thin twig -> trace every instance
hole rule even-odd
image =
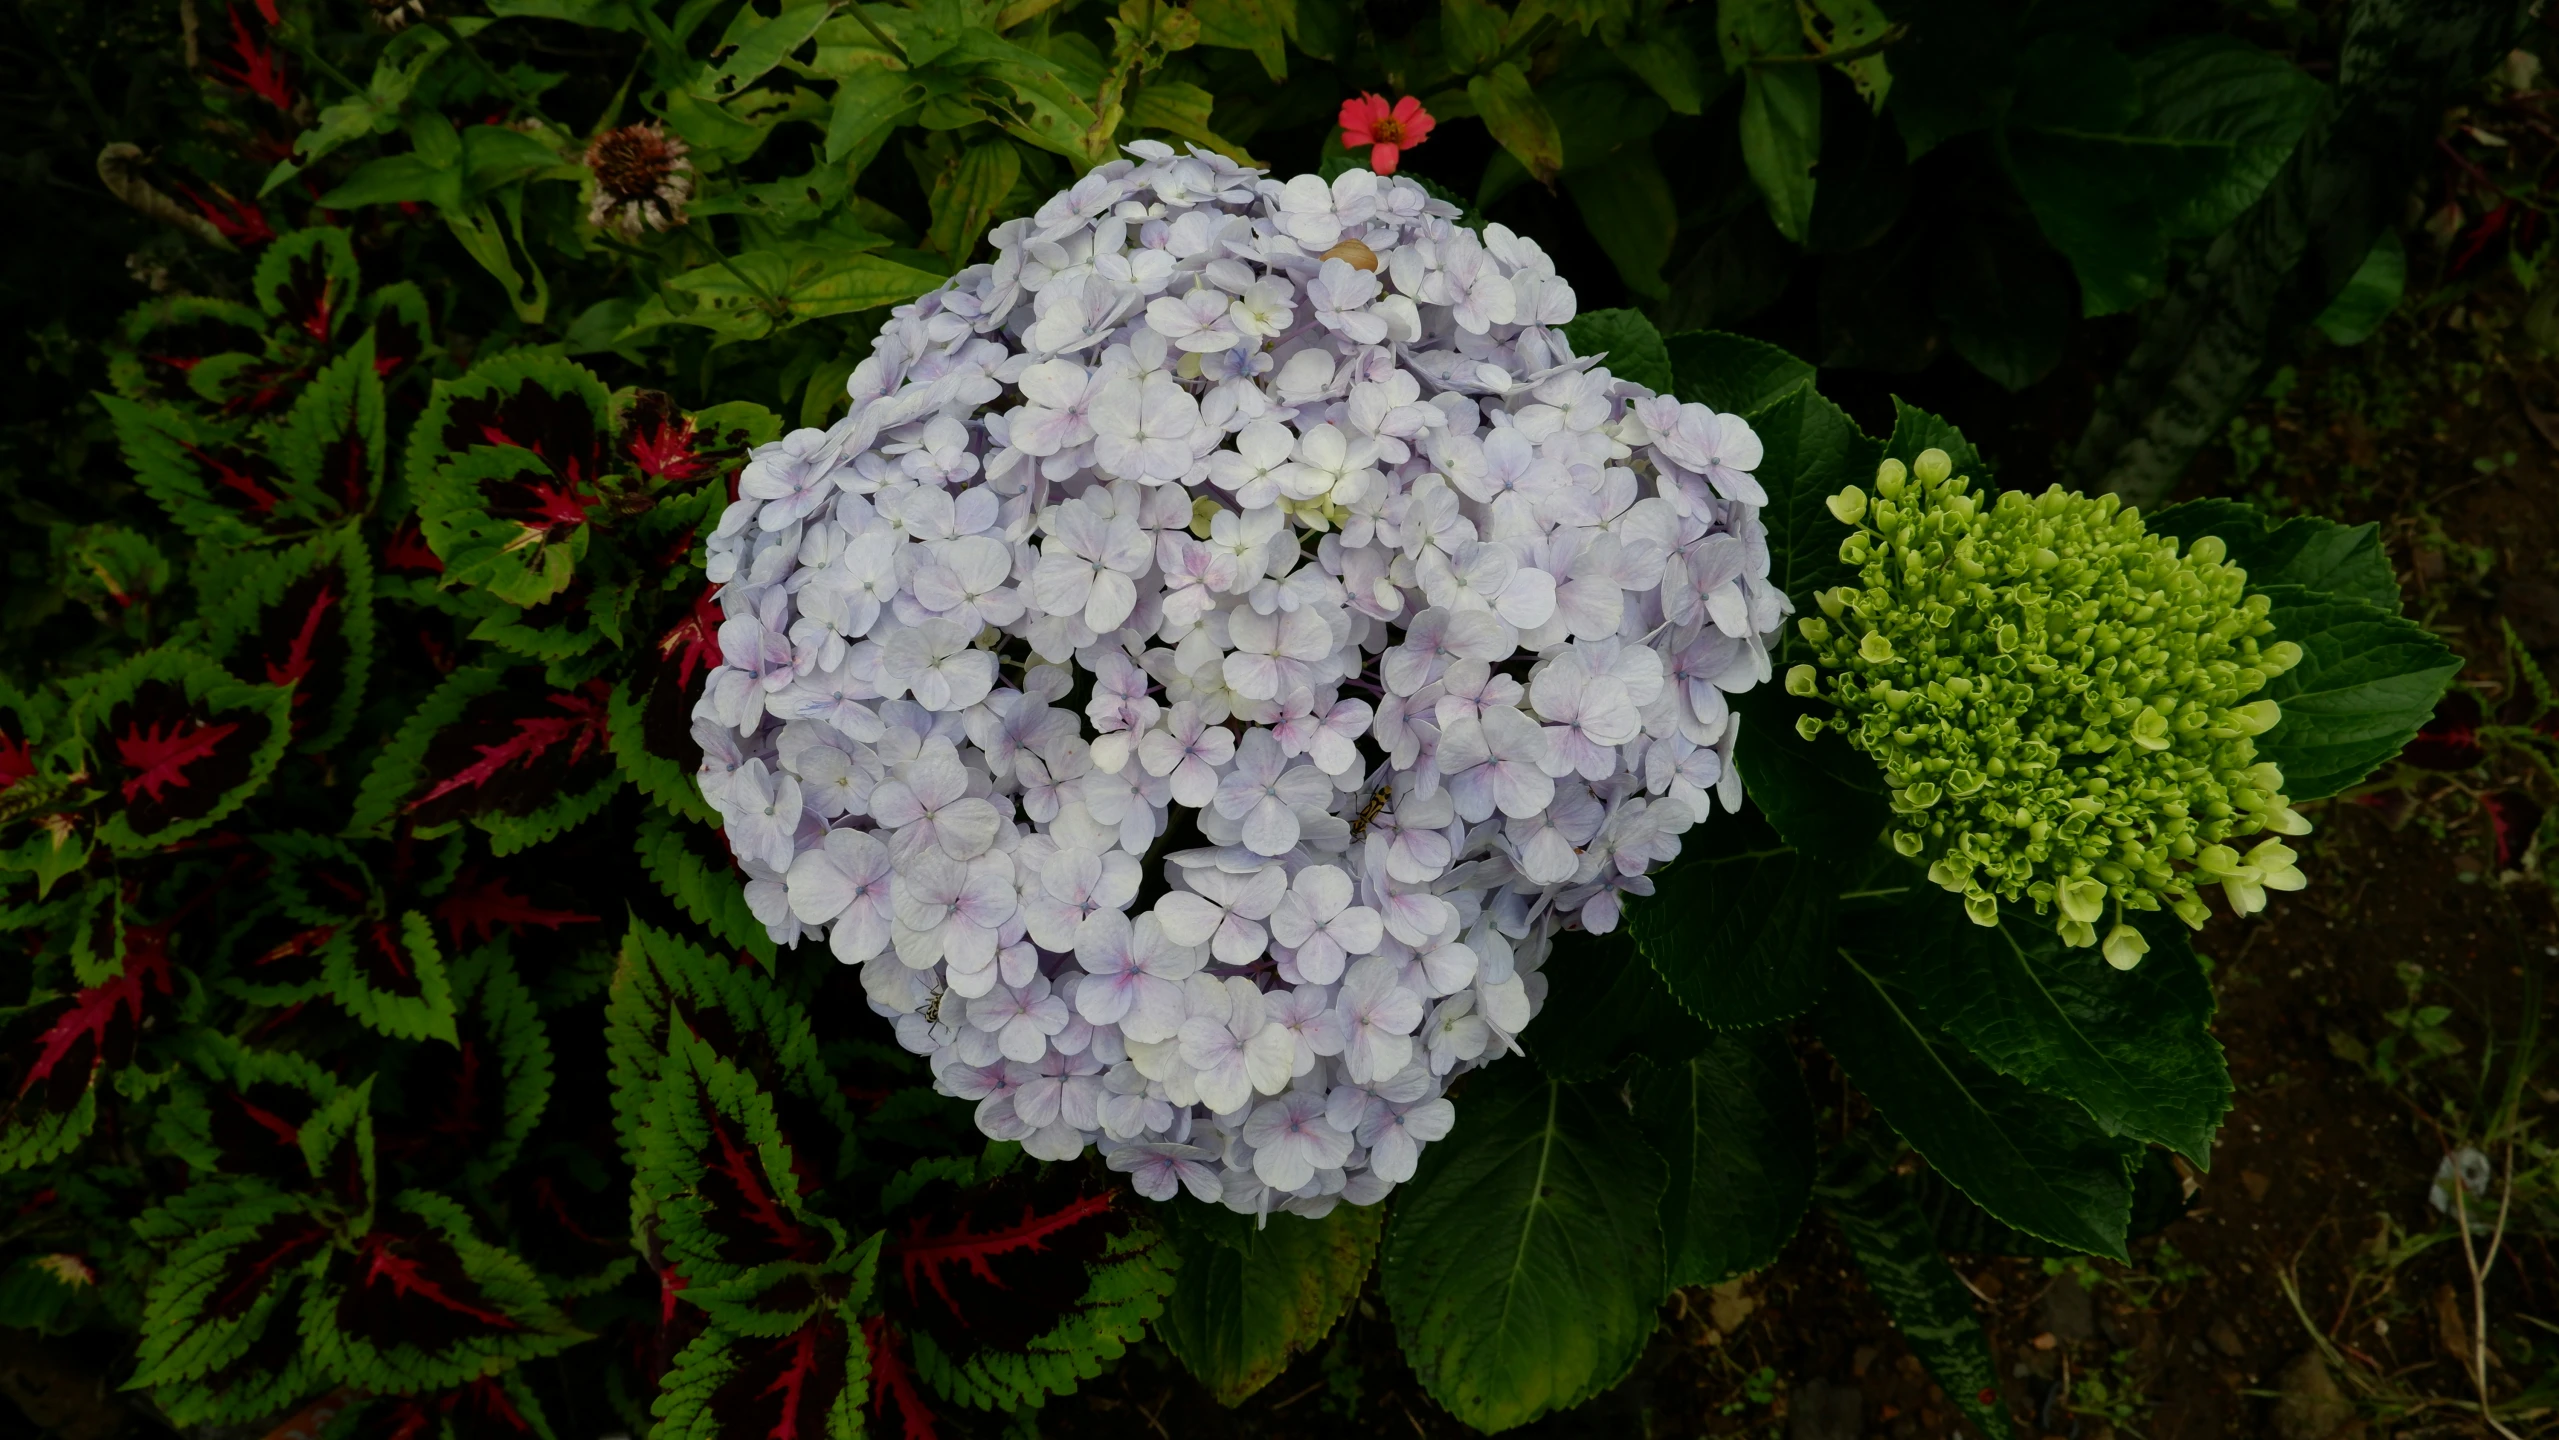
[[[2449,1180],[2464,1254],[2469,1273],[2473,1302],[2471,1371],[2481,1420],[2508,1440],[2522,1439],[2494,1415],[2487,1382],[2487,1337],[2485,1279],[2495,1261],[2505,1233],[2512,1197],[2512,1140],[2505,1147],[2506,1181],[2485,1258],[2481,1257],[2474,1242],[2466,1205],[2467,1187],[2456,1152]]]

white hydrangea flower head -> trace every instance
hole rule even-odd
[[[1055,1160],[1095,1147],[1143,1194],[1305,1214],[1381,1199],[1453,1125],[1450,1080],[1511,1053],[1544,999],[1551,938],[1567,926],[1606,932],[1693,826],[1739,802],[1730,696],[1763,681],[1788,602],[1769,582],[1756,437],[1739,418],[1653,394],[1570,349],[1574,295],[1536,243],[1494,224],[1478,235],[1412,180],[1354,172],[1280,182],[1211,154],[1145,142],[990,237],[997,256],[896,312],[849,380],[850,413],[757,450],[708,549],[723,608],[722,656],[693,713],[706,756],[701,778],[776,943],[823,942],[986,1133]]]

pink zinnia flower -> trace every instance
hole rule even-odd
[[[1423,143],[1437,123],[1417,98],[1408,95],[1390,105],[1382,96],[1371,93],[1344,100],[1339,115],[1345,149],[1372,146],[1370,168],[1379,175],[1390,175],[1396,172],[1402,152]]]

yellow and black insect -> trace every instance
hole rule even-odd
[[[940,1023],[940,1011],[943,1001],[948,993],[946,987],[937,985],[933,990],[927,1003],[922,1012],[923,1017],[928,1025]]]
[[[1392,794],[1392,786],[1381,784],[1362,806],[1351,826],[1351,836],[1355,839],[1361,838],[1368,826],[1389,804]]]

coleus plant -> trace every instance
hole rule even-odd
[[[0,1325],[123,1336],[133,1399],[175,1426],[302,1423],[338,1434],[552,1435],[617,1425],[684,1435],[936,1433],[937,1413],[1032,1406],[1098,1372],[1160,1308],[1171,1278],[1163,1231],[1079,1173],[1030,1174],[981,1142],[892,1045],[827,1027],[852,1012],[831,973],[777,972],[694,784],[688,695],[720,653],[698,554],[745,454],[777,425],[753,405],[689,412],[540,352],[495,353],[460,371],[437,349],[415,286],[369,286],[347,232],[314,227],[277,238],[247,288],[256,303],[164,299],[131,316],[106,407],[159,524],[104,530],[95,542],[126,558],[125,651],[84,672],[0,683],[0,918],[16,957],[0,1034]]]

